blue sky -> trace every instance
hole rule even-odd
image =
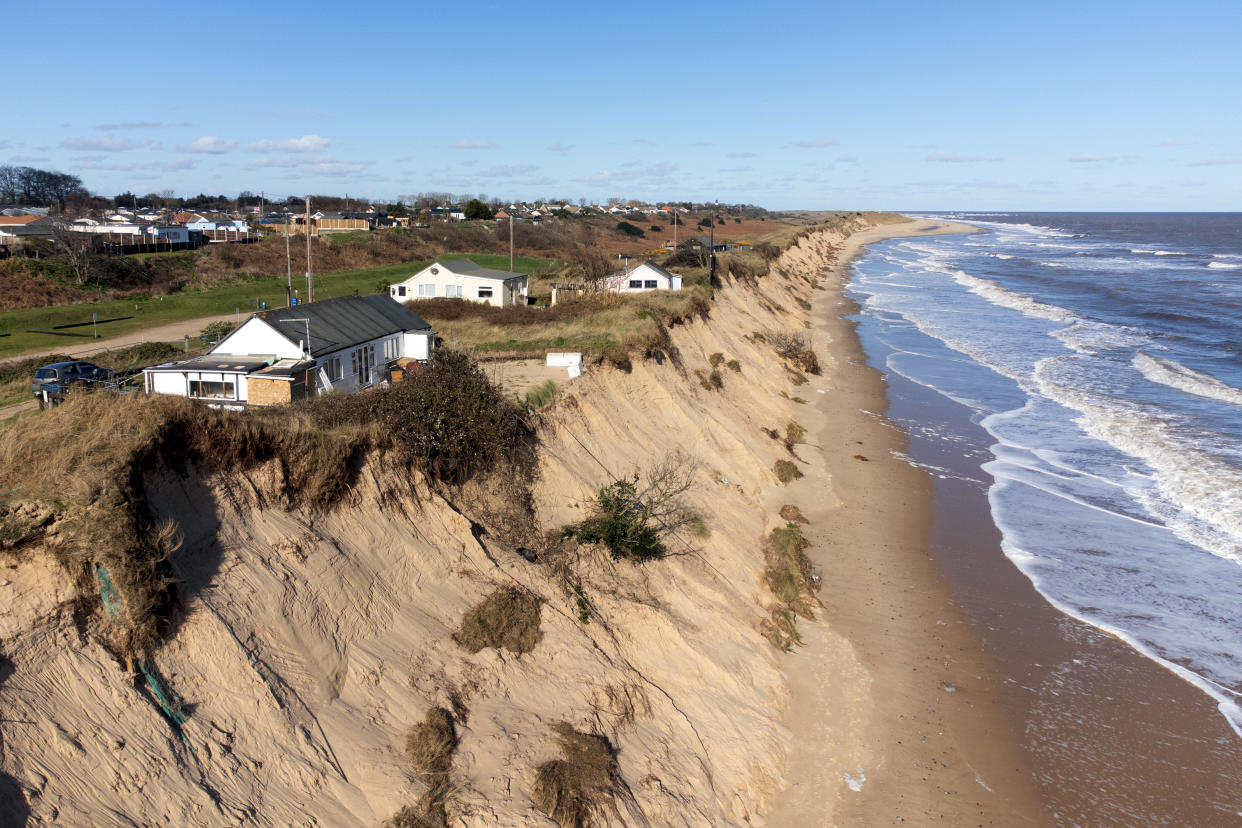
[[[577,198],[750,202],[774,209],[1027,210],[1242,210],[1242,2],[909,3],[453,3],[303,3],[208,5],[131,3],[105,11],[96,3],[16,4],[5,12],[8,78],[0,127],[0,161],[74,173],[99,195],[122,192],[344,194],[387,200],[422,191],[485,194],[506,199]]]

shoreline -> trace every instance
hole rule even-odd
[[[934,488],[927,473],[893,456],[906,448],[906,433],[882,416],[888,405],[884,376],[867,365],[861,342],[847,316],[855,308],[843,294],[851,265],[868,244],[898,237],[973,232],[976,228],[942,222],[914,221],[879,226],[847,238],[813,300],[812,340],[827,339],[825,373],[806,387],[814,399],[793,414],[808,428],[809,443],[799,448],[807,477],[771,495],[773,511],[783,502],[798,504],[810,522],[804,531],[811,543],[808,553],[822,574],[822,610],[816,622],[800,621],[803,643],[785,661],[791,699],[783,721],[793,735],[783,789],[768,817],[771,825],[836,825],[942,821],[1034,826],[1048,824],[1015,732],[996,698],[1000,679],[930,552]]]

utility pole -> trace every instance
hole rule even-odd
[[[286,305],[291,308],[292,305],[291,270],[291,256],[289,226],[291,216],[286,212],[284,224],[286,246],[287,268]]]
[[[510,272],[514,272],[514,220],[512,212],[510,212],[509,217],[510,268]]]
[[[715,279],[715,262],[714,229],[716,222],[715,207],[711,214],[711,222],[709,234],[709,245],[710,249],[709,254],[709,284],[713,284]]]
[[[311,233],[310,222],[311,218],[310,207],[310,197],[306,196],[306,219],[307,265],[306,276],[308,296],[308,302],[314,302],[312,269],[311,260]]]

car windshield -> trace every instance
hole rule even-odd
[[[43,369],[38,369],[35,375],[36,379],[54,379],[58,376],[56,370],[51,368],[41,368]]]

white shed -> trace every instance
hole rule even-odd
[[[611,292],[625,293],[655,290],[681,290],[683,279],[650,261],[646,261],[631,270],[614,274],[605,278],[605,289]]]

